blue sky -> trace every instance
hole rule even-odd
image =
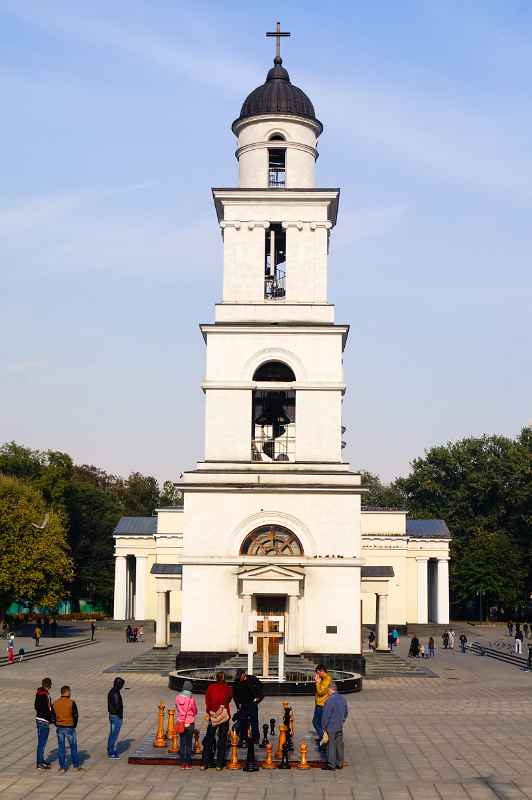
[[[524,1],[335,3],[331,14],[318,2],[270,4],[181,4],[174,0],[73,2],[0,0],[0,94],[2,101],[0,164],[1,398],[0,439],[70,452],[78,462],[94,463],[122,475],[134,470],[174,479],[202,456],[204,347],[197,323],[210,321],[221,290],[222,250],[209,188],[237,183],[231,124],[248,92],[264,81],[274,47],[264,36],[278,17],[293,37],[283,44],[284,61],[293,82],[308,93],[325,128],[320,143],[317,184],[342,187],[339,221],[331,242],[330,300],[337,304],[337,320],[352,325],[344,363],[349,389],[344,405],[348,457],[353,466],[370,469],[388,480],[407,471],[409,462],[433,444],[484,433],[514,434],[532,419],[530,358],[532,165],[530,78],[532,70],[532,5]]]

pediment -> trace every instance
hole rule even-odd
[[[286,567],[283,565],[274,564],[276,565],[263,565],[255,567],[251,567],[247,566],[240,569],[238,573],[239,578],[249,580],[288,580],[301,581],[304,577],[304,570],[299,567]]]

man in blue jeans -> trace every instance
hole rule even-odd
[[[53,705],[58,742],[59,772],[67,773],[66,749],[67,740],[70,748],[71,758],[73,768],[80,772],[86,771],[80,765],[77,747],[76,727],[78,722],[78,711],[76,703],[71,698],[71,691],[69,686],[63,686],[61,689],[61,696]]]
[[[108,694],[108,708],[110,727],[110,731],[107,746],[107,752],[108,758],[115,760],[119,758],[116,748],[118,738],[123,721],[123,702],[120,692],[123,687],[125,682],[120,676],[114,679],[113,686]]]
[[[55,720],[50,696],[49,692],[52,686],[52,682],[50,678],[43,678],[41,685],[37,690],[34,705],[36,713],[37,741],[36,769],[46,770],[50,769],[50,764],[45,758],[45,748],[49,736],[50,726]]]

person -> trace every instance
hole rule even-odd
[[[467,639],[466,634],[462,632],[459,638],[461,651],[464,655],[466,653],[466,649]]]
[[[528,638],[529,626],[527,622],[524,622],[523,627],[524,638]]]
[[[418,637],[414,635],[411,640],[409,650],[409,654],[408,652],[409,657],[419,657],[419,652],[420,646]]]
[[[14,647],[9,643],[8,642],[7,650],[7,654],[8,664],[13,664],[14,662]]]
[[[79,717],[76,703],[71,699],[71,688],[66,685],[61,687],[61,697],[57,699],[53,705],[58,743],[59,772],[66,773],[67,769],[66,746],[66,742],[68,741],[71,757],[72,765],[75,770],[79,772],[85,771],[80,765],[77,746],[77,740],[76,729]]]
[[[455,633],[454,629],[450,629],[449,634],[449,641],[450,649],[454,649],[455,641]]]
[[[216,750],[216,769],[221,770],[225,767],[230,715],[230,704],[233,696],[233,692],[226,682],[224,672],[220,671],[216,673],[216,682],[208,686],[205,698],[205,706],[209,721],[203,749],[202,770],[207,770]]]
[[[144,643],[144,630],[143,626],[140,626],[138,629],[138,638],[140,643]]]
[[[516,627],[515,640],[515,644],[514,648],[515,650],[515,654],[522,655],[522,650],[523,634],[520,629]]]
[[[376,648],[376,636],[373,630],[372,629],[369,633],[368,640],[368,644],[370,651],[374,652]]]
[[[126,629],[126,641],[127,643],[131,643],[133,633],[131,625],[128,624],[127,628]]]
[[[433,636],[430,636],[428,642],[428,654],[429,658],[435,656],[435,641]]]
[[[449,632],[445,630],[442,636],[442,640],[444,649],[448,649],[449,645]]]
[[[184,724],[184,731],[180,735],[180,758],[181,768],[185,770],[192,768],[192,748],[194,725],[198,710],[195,700],[192,695],[192,682],[185,679],[182,690],[176,697],[176,722]]]
[[[425,657],[425,646],[421,641],[419,648],[419,653],[420,657],[424,659]]]
[[[91,636],[91,641],[94,641],[94,639],[96,628],[96,624],[94,620],[91,620],[90,626]]]
[[[36,768],[46,770],[50,769],[50,762],[45,759],[45,749],[48,739],[50,730],[50,726],[55,720],[50,694],[50,690],[52,686],[51,678],[47,677],[41,681],[41,686],[37,689],[34,704],[36,715],[37,740],[36,761]]]
[[[514,635],[513,634],[513,624],[510,620],[507,624],[508,634],[510,636]]]
[[[43,626],[43,633],[45,636],[49,633],[50,623],[49,618],[46,614],[44,617]]]
[[[251,725],[253,740],[257,745],[260,741],[258,706],[264,698],[264,691],[260,681],[255,675],[248,675],[247,671],[243,669],[239,669],[236,673],[235,680],[233,687],[233,697],[238,710],[237,719],[239,723],[239,734],[241,742],[246,733],[249,725]]]
[[[315,708],[312,723],[320,743],[323,737],[323,730],[322,719],[324,707],[329,697],[329,688],[331,684],[331,678],[326,668],[323,664],[317,664],[315,674]]]
[[[107,745],[107,752],[108,758],[116,760],[120,757],[117,751],[116,747],[119,735],[123,722],[123,704],[122,697],[120,693],[125,683],[124,679],[120,677],[116,677],[113,682],[113,686],[108,693],[107,700],[110,728]]]
[[[56,638],[57,632],[57,621],[55,617],[53,617],[51,623],[51,634],[53,638]]]
[[[42,633],[41,629],[38,624],[35,627],[33,637],[35,640],[35,647],[39,647],[40,641],[40,640]]]
[[[392,647],[396,647],[399,642],[399,634],[396,628],[395,627],[392,631]]]
[[[342,695],[338,694],[336,684],[331,681],[328,691],[328,698],[323,711],[322,720],[323,729],[326,731],[328,737],[327,746],[327,762],[321,769],[328,770],[342,769],[344,756],[343,726],[348,716],[348,706],[346,700]]]
[[[132,638],[134,643],[137,643],[138,641],[138,628],[136,625],[133,629],[133,631]]]

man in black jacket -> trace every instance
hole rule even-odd
[[[52,685],[51,679],[47,677],[42,680],[42,684],[37,690],[35,698],[34,706],[36,713],[37,739],[36,769],[50,769],[50,763],[45,759],[44,754],[45,748],[48,738],[51,724],[55,721],[53,709],[49,692]]]
[[[258,711],[258,706],[264,697],[264,691],[260,681],[255,675],[250,675],[244,670],[238,669],[233,686],[233,698],[238,710],[238,720],[240,724],[240,736],[241,740],[245,738],[248,726],[251,725],[252,733],[252,737],[257,745],[260,741],[260,737]]]
[[[118,738],[123,721],[123,702],[120,692],[123,687],[125,682],[121,677],[116,677],[114,681],[112,689],[108,692],[108,709],[110,725],[110,731],[108,739],[107,750],[108,758],[116,760],[120,758],[116,750],[116,746]]]

